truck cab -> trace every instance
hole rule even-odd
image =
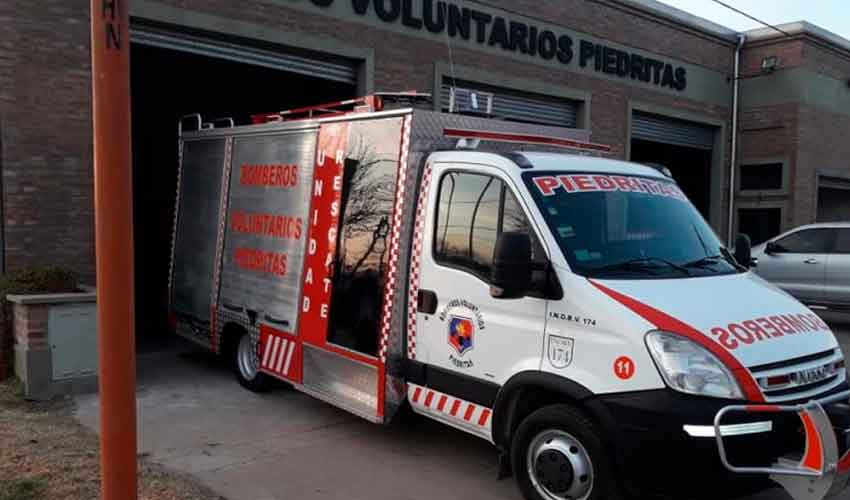
[[[514,472],[528,498],[613,498],[613,474],[626,477],[634,490],[685,495],[762,489],[767,479],[732,474],[721,462],[716,443],[715,418],[724,407],[737,404],[787,405],[813,400],[847,399],[849,384],[841,350],[826,323],[792,297],[753,274],[729,252],[672,179],[654,167],[584,156],[543,153],[496,154],[456,151],[433,154],[421,246],[415,338],[410,353],[411,404],[416,411],[489,439],[509,453]],[[734,415],[723,426],[730,460],[738,464],[771,465],[779,457],[804,451],[797,414]],[[454,397],[478,407],[470,413],[455,408]]]

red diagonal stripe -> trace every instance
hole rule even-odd
[[[459,410],[461,403],[461,401],[456,399],[454,403],[450,412],[451,416],[456,417]]]
[[[588,280],[591,284],[604,293],[656,326],[660,330],[677,334],[687,338],[697,343],[711,352],[729,369],[737,380],[746,398],[750,401],[761,403],[765,401],[764,397],[756,382],[748,370],[731,354],[716,343],[712,341],[695,328],[661,311],[639,301],[609,288],[593,280]]]
[[[469,421],[470,421],[476,408],[474,404],[469,404],[466,411],[464,416],[464,420]]]
[[[801,466],[814,470],[818,472],[822,472],[824,461],[822,444],[820,436],[810,415],[805,412],[801,412],[800,416],[803,421],[806,437],[806,451]]]
[[[430,408],[432,402],[434,397],[434,393],[433,391],[429,391],[426,397],[424,404],[426,407]]]
[[[418,403],[419,399],[421,395],[422,389],[421,387],[416,387],[412,398],[414,403]]]

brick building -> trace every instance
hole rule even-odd
[[[132,66],[137,275],[137,299],[144,310],[164,310],[177,162],[177,121],[184,114],[199,112],[207,119],[229,116],[243,123],[252,112],[272,111],[381,91],[411,89],[434,93],[434,107],[447,109],[453,87],[496,93],[495,113],[508,119],[591,129],[593,140],[612,145],[615,157],[667,165],[705,216],[724,238],[728,233],[734,86],[740,81],[733,229],[752,233],[757,241],[790,227],[819,220],[850,217],[850,42],[802,22],[782,27],[785,33],[762,29],[744,34],[739,80],[734,77],[739,33],[651,0],[561,0],[555,3],[514,0],[136,0],[132,1]],[[88,0],[7,1],[0,3],[0,161],[2,188],[2,265],[5,270],[45,261],[70,266],[91,281],[94,271],[93,205]]]

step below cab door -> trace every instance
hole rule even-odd
[[[420,376],[408,394],[415,410],[490,439],[491,412],[498,389],[516,372],[540,369],[547,305],[543,292],[535,290],[523,298],[503,299],[491,295],[491,275],[497,239],[502,232],[528,232],[532,237],[534,259],[543,268],[547,258],[536,231],[529,222],[526,209],[510,180],[495,168],[457,164],[436,164],[431,178],[422,243],[415,344],[413,365]],[[545,276],[542,269],[534,273]]]

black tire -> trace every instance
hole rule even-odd
[[[243,367],[243,363],[240,360],[240,355],[245,355],[241,350],[246,348],[242,341],[250,343],[250,336],[247,332],[241,331],[234,335],[229,348],[230,364],[237,381],[245,388],[253,392],[258,393],[267,392],[272,386],[274,379],[268,375],[257,371],[252,375]]]
[[[524,420],[514,434],[511,447],[511,460],[513,471],[517,484],[526,500],[551,500],[564,497],[557,490],[554,494],[546,489],[545,485],[536,486],[529,470],[529,461],[535,464],[542,463],[543,458],[548,457],[555,461],[551,456],[541,454],[538,461],[529,458],[530,448],[538,449],[537,443],[552,443],[552,439],[545,439],[553,433],[563,435],[564,443],[568,443],[570,438],[574,439],[582,448],[571,446],[566,453],[558,455],[566,458],[566,454],[574,454],[572,459],[591,463],[591,473],[578,476],[572,462],[568,467],[569,472],[561,472],[564,481],[557,484],[547,483],[555,490],[562,489],[564,484],[573,485],[580,490],[589,481],[589,489],[573,500],[622,500],[623,496],[616,481],[612,459],[599,435],[596,425],[580,411],[568,405],[554,405],[542,408],[534,412]],[[552,479],[552,471],[547,477],[545,469],[540,468],[539,473],[541,478]]]

